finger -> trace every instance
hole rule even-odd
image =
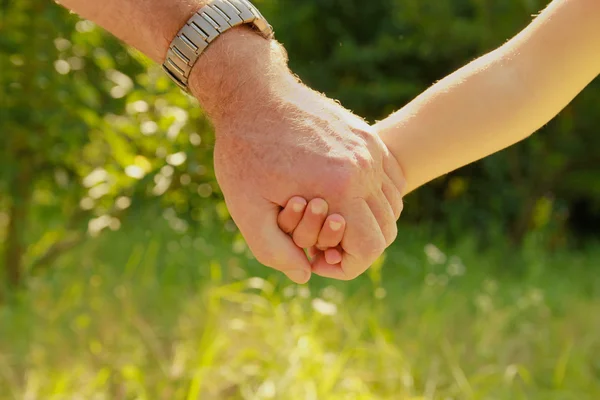
[[[342,259],[342,263],[334,264],[329,264],[326,259],[324,254],[321,254],[313,260],[312,271],[314,274],[322,277],[344,281],[348,281],[353,278],[345,272],[342,266],[343,261]]]
[[[382,192],[380,192],[368,200],[367,203],[376,219],[385,239],[386,248],[397,238],[397,228],[395,215],[390,204]]]
[[[312,247],[308,248],[307,253],[309,258],[312,259],[317,256],[317,254],[321,251],[315,246],[310,246]]]
[[[263,199],[257,199],[246,197],[243,202],[237,201],[230,206],[230,211],[250,249],[260,263],[284,273],[288,278],[297,283],[306,283],[310,278],[310,264],[303,250],[295,245],[291,237],[283,232],[277,225],[277,218],[280,207]]]
[[[335,247],[339,245],[343,237],[345,229],[345,218],[338,214],[332,214],[327,217],[318,236],[317,247],[323,250]],[[340,262],[341,260],[337,262],[336,263]]]
[[[324,251],[324,256],[327,263],[331,265],[335,265],[341,263],[343,259],[342,249],[338,245],[338,247],[329,248]]]
[[[317,242],[320,231],[327,216],[328,208],[328,204],[322,199],[316,198],[310,201],[299,224],[293,233],[293,240],[296,245],[301,248],[308,248],[315,245]]]
[[[385,240],[376,219],[364,199],[355,199],[346,206],[342,212],[346,220],[346,229],[341,244],[343,251],[341,264],[329,265],[324,256],[318,255],[312,262],[312,271],[319,276],[342,280],[352,280],[361,274],[382,254],[386,247]]]
[[[280,211],[278,215],[278,225],[284,232],[289,234],[293,232],[296,228],[301,220],[303,215],[306,208],[307,202],[304,198],[296,196],[290,199],[287,203],[283,210]]]
[[[391,205],[393,211],[394,217],[396,221],[399,219],[403,209],[403,203],[402,196],[400,190],[398,190],[389,177],[386,177],[382,186],[382,191],[389,204]]]

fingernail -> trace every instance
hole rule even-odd
[[[288,278],[297,283],[305,283],[307,280],[308,276],[308,272],[304,270],[299,269],[297,270],[292,270],[285,272],[288,277]]]
[[[343,223],[334,221],[329,221],[329,225],[330,227],[333,231],[337,231],[341,229]]]
[[[312,202],[311,203],[311,211],[315,214],[325,214],[327,211],[327,206],[325,202],[323,201],[314,201]]]
[[[306,203],[302,203],[296,202],[294,204],[293,202],[292,209],[296,212],[302,212],[304,209],[306,205]]]

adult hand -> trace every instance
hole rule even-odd
[[[231,214],[255,256],[262,263],[283,272],[293,281],[304,284],[310,278],[311,266],[305,254],[276,224],[279,210],[295,194],[309,199],[318,196],[326,199],[330,206],[329,212],[341,213],[347,220],[347,229],[342,244],[344,255],[341,265],[330,266],[321,256],[313,260],[312,271],[322,276],[340,279],[352,279],[364,272],[397,236],[396,221],[402,209],[402,190],[404,179],[399,165],[367,123],[338,104],[301,84],[288,70],[284,52],[275,42],[269,42],[244,29],[237,29],[224,35],[204,55],[197,73],[191,79],[192,89],[211,117],[216,131],[215,172]],[[303,232],[295,232],[296,241],[303,241]]]
[[[318,257],[312,266],[314,272],[324,276],[342,279],[351,279],[362,273],[396,236],[395,222],[402,208],[401,191],[404,181],[398,165],[380,140],[366,123],[336,103],[300,84],[289,71],[283,49],[274,41],[265,40],[245,26],[228,30],[213,42],[196,62],[190,76],[190,88],[211,117],[216,129],[215,169],[232,215],[258,260],[285,273],[293,280],[300,283],[309,280],[310,266],[303,252],[277,226],[277,212],[294,194],[308,198],[319,196],[328,201],[332,212],[340,212],[348,223],[342,246],[345,252],[341,265],[331,267]],[[162,64],[170,42],[186,20],[209,0],[166,1],[162,0],[106,0],[99,2],[84,0],[59,0],[65,6],[94,21],[156,61]],[[299,229],[294,238],[305,240],[306,233]]]

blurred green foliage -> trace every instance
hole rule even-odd
[[[159,68],[89,22],[83,21],[47,0],[0,0],[0,296],[3,282],[19,283],[26,274],[28,291],[14,291],[0,302],[0,398],[241,399],[597,399],[600,394],[599,336],[600,280],[591,270],[598,266],[599,250],[546,252],[565,245],[570,237],[598,235],[600,223],[600,139],[596,133],[600,95],[597,81],[539,134],[520,145],[433,182],[408,198],[398,242],[365,275],[349,283],[314,279],[307,286],[292,285],[255,262],[230,219],[215,182],[212,166],[213,129],[196,103],[173,86]],[[291,68],[307,82],[370,120],[383,118],[451,71],[498,45],[520,30],[547,2],[540,0],[256,0],[290,53]],[[54,270],[35,275],[64,254]],[[482,253],[480,245],[502,236]],[[505,237],[521,245],[516,252]]]
[[[238,246],[230,241],[203,237],[176,234],[165,220],[150,222],[147,215],[143,226],[127,219],[123,229],[100,236],[61,258],[59,267],[29,281],[30,291],[0,310],[0,400],[34,399],[263,400],[275,399],[372,400],[526,400],[596,400],[600,395],[600,335],[600,275],[589,272],[600,260],[599,248],[550,255],[536,245],[524,246],[523,252],[507,252],[502,244],[486,252],[479,251],[468,236],[452,249],[431,244],[431,234],[411,227],[401,230],[402,243],[390,249],[383,266],[379,263],[361,278],[347,283],[315,278],[307,285],[295,285],[235,251]],[[506,265],[519,265],[517,273],[506,274]]]
[[[40,0],[2,2],[2,32],[9,32],[0,36],[2,113],[0,145],[0,236],[4,241],[4,259],[10,282],[17,283],[24,270],[34,270],[47,265],[58,255],[82,241],[87,233],[93,237],[105,229],[119,229],[121,216],[134,205],[154,200],[174,211],[167,213],[175,230],[185,231],[190,223],[210,223],[219,216],[211,199],[218,190],[212,170],[213,137],[208,122],[194,100],[181,94],[159,70],[136,51],[125,47],[89,21],[83,21],[51,2]],[[36,232],[30,221],[44,220]]]
[[[60,254],[105,229],[118,229],[125,214],[143,206],[160,207],[176,231],[185,232],[192,225],[209,227],[226,225],[225,233],[235,231],[218,192],[212,168],[213,139],[210,124],[194,100],[176,90],[159,68],[88,21],[83,21],[48,0],[2,0],[0,30],[0,236],[8,280],[16,284],[25,271],[32,272],[49,264]],[[547,2],[539,0],[381,0],[368,2],[356,0],[262,0],[257,3],[272,22],[279,38],[289,51],[292,69],[309,84],[371,120],[381,119],[416,96],[434,82],[479,55],[494,48],[524,27]],[[483,243],[505,235],[520,243],[529,231],[544,231],[548,246],[563,246],[571,235],[568,228],[598,235],[600,212],[600,136],[595,133],[600,120],[600,92],[597,81],[552,123],[523,144],[437,180],[408,198],[404,223],[425,225],[446,232],[450,238],[459,237],[465,229],[476,230]]]

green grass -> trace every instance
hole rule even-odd
[[[548,255],[531,245],[514,255],[502,248],[492,252],[481,252],[467,241],[445,252],[428,243],[427,236],[406,229],[382,261],[357,281],[346,283],[316,279],[307,286],[292,285],[251,260],[239,239],[232,244],[227,235],[209,234],[210,240],[175,234],[156,223],[149,232],[139,227],[106,234],[61,259],[56,269],[30,279],[28,289],[0,308],[0,399],[473,399],[600,399],[600,279],[597,274],[600,252],[591,249],[582,252]]]

